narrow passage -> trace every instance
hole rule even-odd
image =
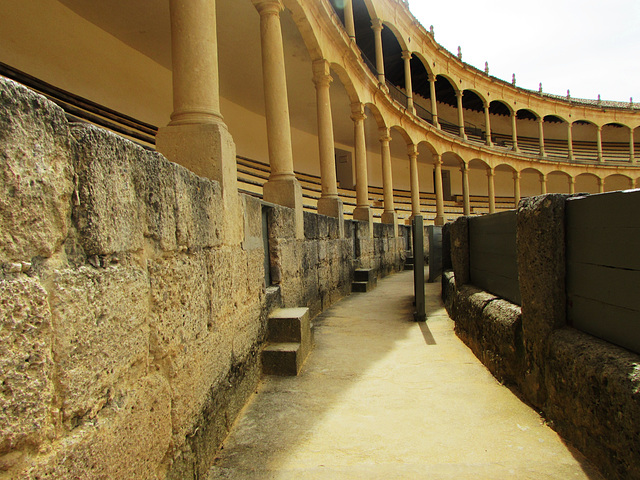
[[[427,324],[412,322],[412,272],[408,271],[379,280],[377,288],[368,293],[352,294],[315,318],[315,345],[299,377],[264,377],[252,399],[241,415],[210,470],[209,479],[457,479],[491,480],[502,479],[603,479],[579,454],[565,445],[537,414],[497,381],[455,335],[453,325],[440,301],[440,283],[427,285]]]

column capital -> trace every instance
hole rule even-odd
[[[318,86],[329,86],[333,80],[333,78],[330,73],[331,71],[329,62],[323,59],[314,61],[312,65],[313,73],[313,82]]]
[[[463,97],[463,93],[465,93],[461,90],[456,90],[455,92],[456,98],[461,99]]]
[[[431,83],[431,82],[435,83],[437,79],[437,75],[433,74],[434,73],[427,72],[427,77],[429,82]]]
[[[411,60],[412,56],[412,54],[411,52],[407,50],[403,50],[401,56],[402,59],[405,60]]]
[[[569,176],[569,183],[571,184],[575,184],[576,180],[573,176]]]
[[[513,179],[515,180],[519,180],[521,177],[521,172],[517,171],[514,171],[513,174]]]
[[[487,166],[486,171],[487,171],[487,175],[488,177],[492,177],[495,176],[495,168],[493,167]]]
[[[416,159],[419,154],[418,149],[418,145],[412,143],[407,145],[408,156],[411,158],[416,157]]]
[[[277,16],[284,8],[282,0],[252,0],[254,6],[258,11],[262,15],[276,14]]]
[[[461,164],[460,171],[464,173],[467,172],[468,172],[469,168],[467,163],[465,162],[461,162]]]
[[[380,31],[381,32],[383,28],[384,27],[383,22],[380,18],[372,18],[371,21],[372,29],[377,32],[378,31]]]
[[[544,123],[544,117],[540,116],[538,117],[537,118],[537,122],[540,123]]]
[[[391,138],[390,129],[386,127],[382,127],[378,129],[378,131],[380,136],[379,139],[381,143],[387,142],[391,142]]]
[[[547,180],[547,174],[543,173],[540,173],[540,181],[542,182],[546,182]]]
[[[602,125],[596,125],[598,131],[601,132],[603,127]]]
[[[441,154],[435,153],[433,155],[434,165],[439,165],[441,166],[443,162],[442,163],[442,158]]]
[[[354,121],[362,121],[366,119],[367,117],[365,113],[365,105],[362,103],[357,102],[351,104],[351,119]]]

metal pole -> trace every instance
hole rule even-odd
[[[424,259],[424,236],[423,217],[418,215],[413,218],[413,244],[414,266],[414,286],[415,304],[414,321],[426,321],[425,302],[425,283],[424,270],[425,266]]]

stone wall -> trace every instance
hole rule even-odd
[[[253,390],[261,373],[259,355],[264,343],[267,315],[274,306],[309,306],[313,315],[350,292],[351,276],[356,265],[353,229],[364,227],[348,222],[341,238],[338,220],[306,213],[304,240],[295,240],[292,210],[269,205],[271,271],[276,288],[265,288],[262,225],[263,201],[240,195],[237,224],[223,210],[219,183],[201,178],[155,153],[94,126],[67,123],[63,110],[13,82],[2,80],[0,84],[0,384],[0,478],[94,478],[179,479],[202,478],[223,438]],[[386,237],[380,245],[372,243],[367,253],[382,274],[400,268],[404,254],[397,239]],[[227,233],[228,228],[243,231],[239,239]]]
[[[542,412],[552,426],[600,468],[607,479],[640,478],[640,444],[637,433],[640,429],[640,355],[595,338],[568,326],[566,320],[565,263],[565,231],[564,212],[566,195],[546,195],[524,199],[517,210],[517,252],[522,306],[518,306],[469,284],[469,239],[468,218],[460,218],[450,226],[451,258],[452,270],[443,275],[443,296],[446,307],[455,323],[456,332],[497,378],[519,391],[525,399]]]

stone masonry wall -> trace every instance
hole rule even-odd
[[[637,438],[640,427],[640,356],[574,329],[566,325],[564,222],[564,195],[546,195],[525,199],[519,204],[517,223],[518,270],[521,287],[522,306],[515,305],[469,284],[469,238],[468,219],[463,216],[450,225],[451,261],[453,270],[443,274],[443,298],[458,335],[498,379],[519,390],[524,398],[543,413],[552,426],[596,465],[608,479],[640,478],[640,443]]]
[[[261,214],[264,203],[248,196],[239,196],[243,236],[235,242],[225,232],[230,219],[223,216],[219,183],[198,177],[158,154],[94,126],[68,123],[62,109],[11,81],[0,80],[0,478],[55,479],[165,479],[203,478],[221,441],[256,385],[261,372],[259,356],[265,340],[267,314],[275,306],[308,306],[313,315],[348,293],[355,264],[353,232],[359,222],[347,222],[345,236],[340,238],[337,219],[305,214],[305,240],[295,240],[292,210],[270,205],[270,253],[272,276],[279,289],[265,289]],[[372,245],[367,254],[383,273],[400,268],[403,256],[397,239],[382,236],[379,261]]]

